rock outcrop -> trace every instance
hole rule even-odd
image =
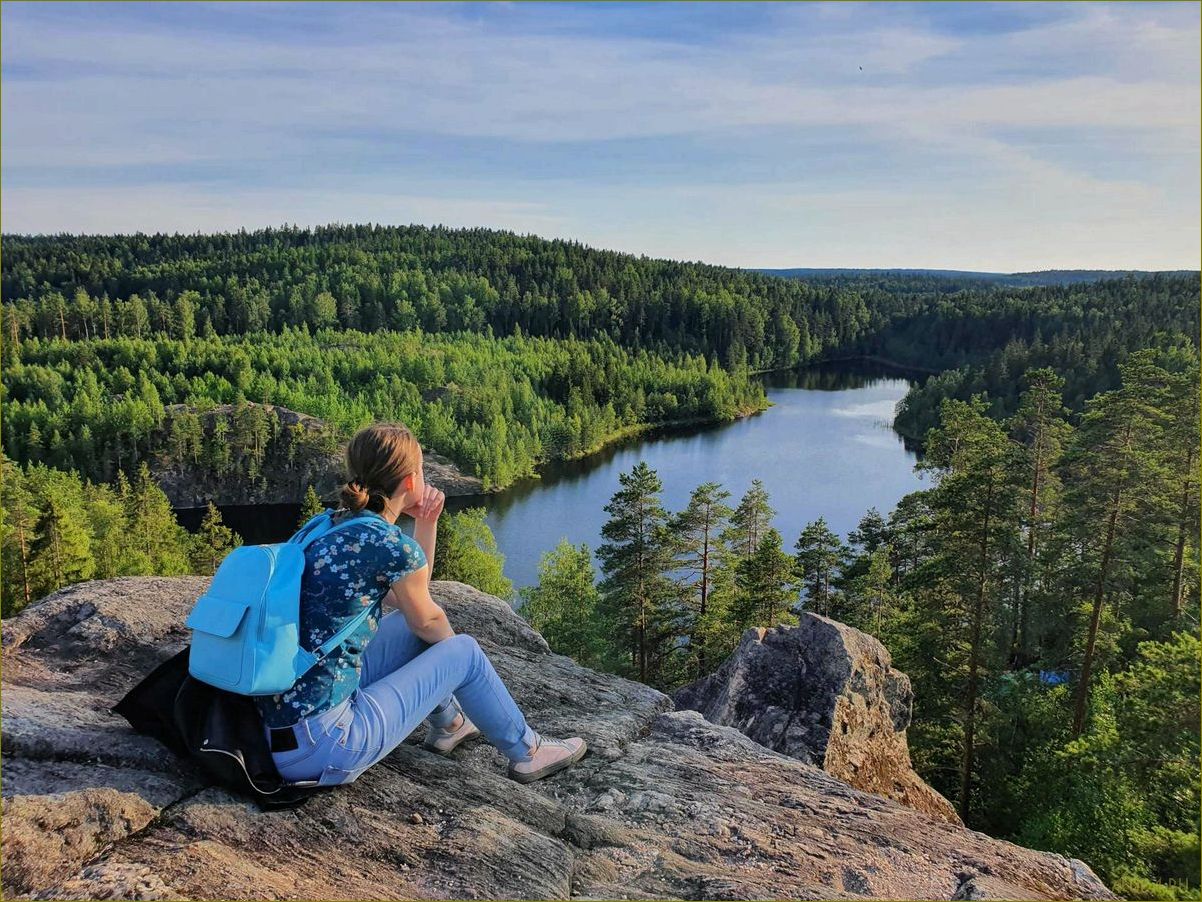
[[[950,803],[920,778],[912,767],[906,735],[911,717],[913,695],[908,676],[893,668],[889,652],[872,636],[818,615],[802,613],[798,626],[748,629],[734,653],[714,673],[674,693],[677,708],[696,710],[713,723],[733,727],[770,749],[816,766],[857,788],[892,798],[910,807],[956,824],[962,824]]]
[[[301,504],[309,485],[331,504],[345,476],[344,447],[322,419],[278,406],[249,402],[241,409],[233,405],[218,405],[202,412],[181,404],[167,406],[165,426],[153,441],[156,450],[151,456],[150,471],[175,508],[204,508],[210,501],[217,505]],[[247,453],[237,442],[228,445],[231,462],[228,473],[216,473],[211,466],[180,459],[173,431],[177,417],[194,417],[190,430],[199,437],[202,449],[222,440],[215,431],[220,420],[232,430],[238,428],[232,425],[239,415],[248,419],[242,431],[251,431],[256,421],[263,427],[263,460],[256,468],[239,459]],[[482,480],[462,472],[449,458],[424,447],[424,478],[449,496],[481,494]],[[249,479],[245,473],[261,472],[259,479]],[[206,452],[197,452],[203,461]]]
[[[476,635],[535,727],[550,734],[586,736],[592,752],[573,768],[526,787],[506,779],[500,755],[484,742],[468,744],[447,760],[421,749],[418,732],[354,783],[314,797],[299,809],[264,813],[254,803],[200,783],[196,772],[153,740],[137,735],[107,709],[150,669],[183,646],[183,616],[206,582],[203,578],[125,578],[72,586],[27,609],[3,625],[3,890],[8,897],[165,899],[316,898],[809,898],[1114,898],[1085,865],[1002,842],[849,786],[821,769],[764,747],[733,728],[711,724],[694,711],[674,711],[670,698],[644,685],[587,670],[556,654],[503,602],[458,582],[435,582],[431,588],[458,630]]]

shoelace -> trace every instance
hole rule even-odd
[[[540,733],[540,740],[538,745],[536,746],[534,754],[536,755],[541,748],[545,744],[549,746],[565,749],[570,751],[571,747],[565,740],[557,739],[549,739],[543,738]]]

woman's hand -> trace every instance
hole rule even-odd
[[[432,486],[427,484],[422,498],[417,502],[402,510],[402,512],[417,521],[433,522],[437,520],[443,509],[446,494]]]

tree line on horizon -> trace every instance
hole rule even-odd
[[[1022,287],[939,280],[918,274],[843,280],[797,280],[706,264],[654,259],[502,231],[415,226],[338,225],[311,229],[283,228],[208,235],[6,236],[0,275],[3,299],[3,333],[13,346],[33,337],[63,341],[238,336],[297,329],[318,330],[454,332],[609,340],[622,347],[672,355],[699,355],[725,370],[786,368],[833,356],[873,355],[945,376],[912,390],[894,425],[909,438],[920,441],[937,417],[941,399],[987,392],[998,416],[1011,414],[1018,400],[1012,385],[1028,369],[1051,365],[1066,377],[1065,403],[1076,418],[1089,397],[1118,386],[1118,365],[1134,350],[1199,335],[1198,274],[1163,273],[1053,286]]]

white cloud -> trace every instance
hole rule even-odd
[[[372,5],[332,16],[328,28],[303,38],[280,27],[286,6],[224,7],[243,30],[225,33],[58,18],[53,26],[4,6],[3,58],[25,70],[3,81],[4,216],[9,229],[123,230],[141,228],[219,228],[284,221],[452,221],[616,241],[629,249],[760,265],[964,265],[1145,265],[1172,255],[1173,265],[1197,265],[1200,100],[1197,8],[1073,5],[1056,21],[998,34],[941,32],[877,6],[775,7],[775,29],[702,42],[517,26],[451,16],[441,7]],[[863,137],[865,170],[830,181],[753,177],[729,162],[696,186],[660,186],[652,176],[625,185],[497,180],[405,184],[404,166],[345,174],[355,148],[384,155],[397,130],[462,139],[528,142],[531,146],[636,139],[659,141],[654,153],[670,158],[677,138],[700,142],[770,142],[776,134],[821,134],[836,128]],[[107,184],[109,170],[197,165],[228,174],[225,187],[178,175],[168,188],[144,180],[119,189]],[[306,174],[304,184],[244,185],[251,173],[284,159]],[[1017,142],[1012,132],[1058,134],[1054,159],[1035,141]],[[1098,166],[1119,152],[1141,165]],[[562,18],[578,14],[570,7],[549,8]],[[924,162],[952,161],[946,171]]]

